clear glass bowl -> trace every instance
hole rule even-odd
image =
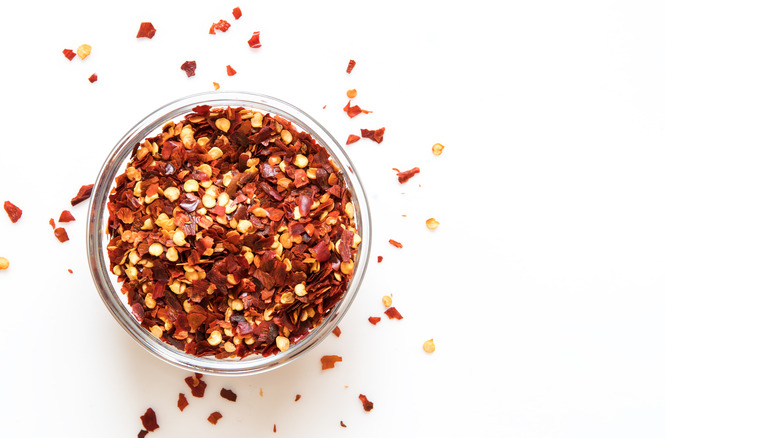
[[[113,316],[132,338],[151,354],[177,367],[206,374],[223,375],[246,375],[268,371],[289,363],[312,349],[333,331],[352,303],[359,289],[366,270],[371,244],[371,232],[370,215],[366,196],[354,167],[341,146],[325,128],[301,110],[290,104],[270,96],[241,92],[208,92],[179,99],[152,112],[124,135],[109,154],[96,180],[89,208],[87,251],[92,277],[101,298]],[[353,196],[357,229],[362,239],[355,261],[354,274],[343,297],[334,307],[321,324],[287,350],[271,356],[252,355],[241,359],[220,359],[190,355],[164,342],[153,335],[133,317],[125,295],[121,293],[117,277],[108,269],[109,263],[106,248],[107,243],[108,197],[114,185],[114,178],[124,172],[135,145],[148,137],[157,135],[165,123],[171,120],[178,121],[194,107],[203,104],[215,107],[243,107],[278,115],[292,122],[298,129],[308,133],[329,152],[333,160],[340,169]]]

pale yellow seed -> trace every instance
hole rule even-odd
[[[137,280],[138,269],[133,266],[130,266],[125,269],[125,274],[129,280],[133,281]]]
[[[186,236],[184,232],[182,230],[178,229],[174,232],[172,239],[175,245],[180,246],[184,246],[187,244],[186,240]]]
[[[344,209],[345,214],[351,219],[354,218],[354,205],[351,203],[353,202],[349,202],[345,204]]]
[[[199,188],[199,182],[193,179],[189,179],[183,184],[183,188],[185,192],[197,192]]]
[[[307,292],[305,288],[305,284],[303,283],[299,283],[301,284],[297,284],[294,288],[294,291],[297,296],[303,296],[307,295]]]
[[[228,283],[232,285],[237,285],[239,282],[236,278],[234,274],[231,273],[226,276],[227,280]]]
[[[153,243],[149,246],[149,254],[156,257],[161,255],[164,251],[164,246],[157,242]]]
[[[435,350],[435,345],[433,341],[433,339],[432,339],[425,341],[423,344],[423,350],[427,353],[433,353]]]
[[[128,260],[132,266],[133,265],[134,265],[140,261],[140,257],[136,250],[132,250],[128,255]]]
[[[276,344],[280,351],[282,352],[286,351],[289,347],[290,343],[289,339],[283,336],[277,336],[276,339]]]
[[[151,331],[152,335],[159,338],[162,337],[163,333],[163,329],[159,325],[155,325],[150,328],[150,333]]]
[[[224,118],[219,118],[221,119],[217,119],[215,123],[216,127],[222,131],[226,132],[229,130],[230,126],[230,122],[228,119]]]
[[[156,305],[157,304],[155,299],[153,298],[151,293],[147,293],[145,296],[144,301],[145,306],[150,309],[153,309]]]
[[[254,113],[254,114],[251,120],[251,126],[254,128],[261,128],[262,126],[262,121],[263,115],[259,113]]]
[[[438,143],[437,143],[433,145],[432,150],[433,154],[438,156],[442,154],[444,147],[442,144]]]
[[[281,139],[284,144],[288,144],[291,143],[292,139],[292,134],[287,130],[282,130],[280,134]]]
[[[289,304],[293,302],[294,302],[293,292],[286,292],[284,293],[283,293],[280,299],[280,303],[285,304]]]
[[[392,299],[391,297],[386,295],[382,297],[382,302],[385,307],[390,307],[392,304]]]
[[[223,156],[223,151],[219,148],[215,146],[210,149],[206,154],[209,160],[214,160],[218,159]]]
[[[4,270],[8,268],[9,266],[9,261],[8,259],[4,257],[0,257],[0,270]]]
[[[308,179],[316,179],[316,169],[314,168],[308,168],[306,171],[306,175]]]
[[[354,262],[350,261],[342,262],[340,268],[341,272],[345,274],[346,275],[350,275],[353,273],[354,267]]]
[[[223,192],[218,195],[217,200],[217,204],[221,206],[226,206],[230,201],[230,197],[227,192]],[[229,185],[229,183],[225,185],[225,186]]]
[[[225,208],[225,210],[226,214],[230,214],[234,212],[237,209],[238,205],[238,204],[234,202],[230,202]]]
[[[166,257],[168,261],[174,262],[178,261],[179,257],[179,254],[175,247],[170,247],[166,252]]]
[[[259,207],[252,210],[252,214],[257,217],[264,218],[262,217],[267,217],[267,211],[264,209],[260,207]]]
[[[232,353],[236,351],[236,347],[233,343],[228,341],[229,342],[225,342],[223,346],[225,351],[229,353]]]
[[[307,166],[309,161],[307,157],[306,156],[301,154],[297,154],[293,162],[294,165],[300,168],[303,168]]]
[[[210,335],[207,341],[212,346],[216,346],[220,344],[222,340],[222,333],[218,330],[214,330]]]
[[[202,202],[204,207],[208,208],[212,208],[216,206],[216,199],[212,196],[208,194],[207,194],[202,197]]]
[[[83,44],[78,47],[76,51],[78,55],[82,60],[89,56],[91,52],[91,46],[87,44]]]
[[[281,162],[282,161],[280,156],[276,155],[275,155],[268,157],[268,164],[272,166],[277,165],[279,165]]]
[[[174,202],[178,199],[180,195],[180,191],[178,188],[174,187],[169,187],[164,190],[163,194],[164,194],[165,198],[172,202]]]
[[[244,308],[243,301],[240,299],[234,299],[231,304],[231,308],[236,311],[242,311]]]
[[[244,234],[250,231],[252,227],[252,223],[250,221],[246,220],[240,220],[238,223],[236,228],[238,232]]]
[[[439,222],[437,221],[433,218],[428,218],[430,219],[426,220],[426,225],[428,229],[432,230],[436,229],[439,225]]]

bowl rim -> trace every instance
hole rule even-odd
[[[318,122],[302,110],[285,101],[263,94],[240,91],[212,91],[186,96],[159,107],[133,126],[117,143],[109,153],[98,174],[90,201],[87,225],[87,257],[94,284],[107,309],[130,336],[149,353],[178,368],[210,375],[247,375],[270,371],[289,363],[311,350],[326,338],[338,324],[351,306],[363,281],[369,260],[371,244],[371,219],[366,193],[352,162],[339,142]],[[308,133],[328,152],[340,170],[352,194],[357,230],[362,239],[356,256],[354,273],[343,296],[325,318],[321,324],[287,350],[271,356],[253,355],[240,360],[193,356],[162,341],[140,325],[130,312],[125,297],[116,286],[116,276],[107,270],[107,254],[104,241],[108,198],[115,184],[114,178],[124,170],[134,146],[151,135],[156,135],[164,124],[192,112],[192,108],[198,105],[209,105],[213,107],[241,107],[258,110],[280,116],[293,123],[298,129]]]

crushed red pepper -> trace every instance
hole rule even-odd
[[[231,27],[230,23],[226,21],[221,19],[216,23],[212,24],[211,28],[209,32],[211,34],[215,34],[214,30],[218,30],[224,33],[225,32]]]
[[[62,223],[74,221],[75,219],[73,215],[67,210],[62,210],[60,217],[59,215],[59,220],[58,222]]]
[[[294,401],[296,402],[300,400],[301,396],[300,394],[296,394],[295,399]]]
[[[237,400],[237,396],[233,391],[228,389],[222,388],[220,392],[220,396],[232,402],[234,402]]]
[[[335,362],[342,362],[342,357],[337,355],[326,355],[321,357],[321,364],[322,370],[330,369],[335,368]]]
[[[353,134],[350,134],[346,142],[347,145],[354,143],[360,140],[361,137]]]
[[[142,422],[143,426],[147,431],[152,432],[160,427],[157,422],[155,411],[151,408],[148,408],[144,414],[140,418]]]
[[[187,61],[182,64],[180,68],[186,73],[187,77],[191,77],[195,75],[195,71],[197,67],[196,61]]]
[[[177,403],[177,407],[182,411],[187,407],[189,403],[184,393],[179,393],[179,395]]]
[[[229,65],[226,66],[227,74],[228,76],[232,76],[236,74],[237,73],[235,69],[231,68],[233,67]]]
[[[361,129],[361,136],[364,138],[368,138],[373,140],[379,144],[383,142],[383,136],[385,132],[385,128],[383,127],[376,130]]]
[[[378,256],[377,258],[377,262],[380,263],[383,261],[383,256]]]
[[[141,22],[136,38],[146,38],[151,39],[155,36],[156,30],[153,25],[149,22]]]
[[[90,83],[92,83],[96,82],[98,78],[96,74],[93,73],[88,79]]]
[[[52,228],[52,230],[56,229],[56,227],[55,222],[53,218],[50,218],[49,221],[49,223]]]
[[[68,234],[67,233],[65,229],[61,227],[59,227],[54,230],[54,234],[57,239],[61,242],[63,243],[69,240]]]
[[[179,122],[167,124],[162,133],[138,144],[124,174],[118,176],[108,204],[109,259],[135,316],[143,326],[174,347],[197,356],[212,355],[219,359],[257,354],[268,356],[284,351],[318,326],[343,296],[353,272],[359,246],[352,195],[330,155],[308,134],[297,130],[290,122],[280,117],[237,108],[211,108],[201,104]]]
[[[372,325],[376,325],[381,319],[381,317],[369,317],[368,320]]]
[[[8,216],[12,223],[16,223],[21,217],[23,213],[21,209],[9,201],[4,201],[4,208]]]
[[[351,99],[356,97],[357,95],[357,90],[355,89],[351,89],[346,92],[347,96],[347,97]]]
[[[341,330],[337,325],[334,330],[332,332],[336,337],[340,337],[341,334]]]
[[[141,429],[137,435],[137,438],[143,438],[147,436],[149,432],[147,430],[143,429],[142,430]]]
[[[387,318],[401,320],[403,319],[403,317],[398,310],[394,307],[389,307],[384,313],[389,317]]]
[[[273,432],[275,433],[277,432],[277,428],[275,423],[273,426]]]
[[[93,187],[93,183],[88,185],[83,185],[79,190],[76,196],[70,200],[72,206],[74,206],[89,198],[91,195]]]
[[[350,74],[355,66],[356,64],[357,63],[353,60],[350,60],[348,64],[348,66],[346,70],[346,73]]]
[[[235,19],[237,20],[242,16],[242,12],[240,8],[238,7],[237,7],[233,9],[232,13]]]
[[[416,174],[420,172],[420,170],[417,166],[407,171],[403,171],[403,172],[396,168],[392,169],[397,172],[397,175],[399,183],[405,183],[410,179]]]
[[[343,421],[340,421],[340,423],[341,427],[345,428],[347,427]]]
[[[73,274],[73,270],[72,269],[68,269],[68,272],[71,274]]]
[[[205,390],[207,386],[206,382],[202,380],[203,375],[199,373],[195,373],[195,375],[185,378],[185,382],[191,390],[191,392],[194,397],[201,398],[204,396]],[[143,313],[142,309],[140,313]],[[140,309],[140,303],[139,306]]]
[[[347,114],[350,118],[353,118],[359,114],[363,113],[365,114],[372,113],[372,111],[365,110],[360,108],[358,105],[352,106],[351,104],[351,100],[350,100],[343,109]]]
[[[389,239],[389,243],[394,246],[398,248],[403,248],[403,245],[399,242],[392,239]]]
[[[70,61],[71,61],[75,58],[76,54],[75,52],[69,49],[64,49],[62,52],[65,57]]]
[[[209,415],[208,420],[211,424],[216,425],[219,420],[223,417],[221,413],[217,411],[215,411]]]
[[[248,41],[248,45],[252,48],[260,48],[261,44],[259,40],[259,32],[253,32],[253,33],[249,40]]]
[[[369,401],[365,395],[361,394],[360,393],[359,398],[363,405],[363,407],[366,412],[370,412],[373,408],[374,405],[373,402]]]

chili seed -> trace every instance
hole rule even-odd
[[[432,150],[433,154],[437,156],[441,155],[443,151],[444,147],[442,144],[438,143],[437,143],[433,145]]]
[[[76,52],[78,55],[82,60],[89,56],[91,52],[91,46],[87,44],[83,44],[78,47]]]
[[[386,295],[382,297],[382,302],[385,307],[389,307],[392,306],[392,298],[389,296]]]
[[[435,345],[433,341],[433,339],[432,339],[425,341],[423,344],[423,350],[427,353],[433,353],[435,350]]]
[[[428,218],[430,219],[426,220],[426,225],[428,229],[432,230],[436,229],[439,225],[439,222],[437,221],[433,218]]]
[[[4,257],[0,257],[0,270],[3,270],[8,269],[8,268],[10,264],[8,259]]]

